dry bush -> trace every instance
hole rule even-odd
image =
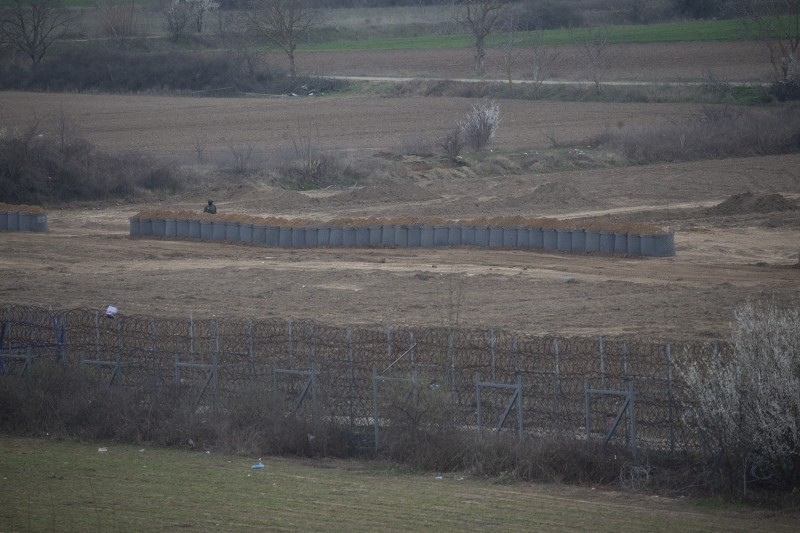
[[[184,180],[175,167],[137,154],[114,154],[100,151],[91,142],[74,135],[46,134],[37,120],[25,129],[0,136],[0,201],[31,204],[54,203],[76,200],[93,200],[134,196],[143,189],[174,192],[182,188]]]
[[[463,136],[468,146],[475,150],[481,150],[486,148],[495,134],[501,121],[499,106],[494,102],[474,104],[463,120],[457,123],[457,127],[461,130]]]
[[[429,372],[419,373],[415,371],[405,381],[386,382],[382,385],[381,398],[386,400],[380,416],[390,421],[389,426],[381,432],[381,451],[392,460],[410,465],[416,468],[441,471],[458,468],[456,451],[460,444],[460,439],[456,438],[456,429],[448,391],[443,378],[438,372]]]
[[[800,355],[800,307],[780,308],[774,302],[761,305],[746,304],[735,311],[731,334],[732,352],[730,357],[719,356],[706,361],[685,361],[681,370],[688,387],[689,399],[695,406],[690,419],[704,438],[709,460],[707,467],[731,494],[747,494],[748,487],[774,487],[796,491],[800,485]]]
[[[460,127],[456,127],[441,138],[439,145],[446,156],[453,161],[459,161],[462,152],[466,146],[466,140]]]
[[[229,143],[228,146],[228,151],[230,155],[231,167],[230,167],[233,173],[241,175],[247,173],[251,168],[251,162],[255,148],[255,144],[246,144],[240,145]]]
[[[607,132],[587,141],[591,145],[619,152],[629,160],[641,164],[663,161],[673,161],[738,157],[796,152],[800,149],[800,115],[797,105],[786,105],[768,109],[752,109],[723,106],[707,106],[699,113],[685,121],[668,123],[656,126],[627,126]]]
[[[405,139],[400,147],[400,153],[404,155],[409,155],[423,157],[432,157],[436,152],[435,148],[438,143],[427,135],[421,134],[412,138]]]
[[[135,387],[108,384],[109,369],[85,365],[73,366],[37,359],[24,377],[4,376],[0,379],[0,430],[12,433],[153,444],[250,455],[290,455],[308,457],[358,457],[370,452],[371,429],[336,425],[322,400],[316,418],[306,412],[292,415],[287,407],[294,399],[273,390],[265,381],[232,391],[218,391],[216,405],[196,401],[197,387],[188,387],[179,391],[170,383],[150,383]],[[450,393],[441,372],[418,373],[417,380],[386,382],[381,386],[382,418],[390,421],[381,430],[380,456],[415,469],[440,472],[464,472],[501,481],[542,481],[566,483],[617,484],[627,464],[647,471],[648,477],[627,490],[658,489],[685,493],[686,487],[702,485],[707,472],[681,458],[652,458],[636,463],[625,449],[606,449],[599,443],[575,439],[571,436],[534,437],[504,430],[499,433],[485,430],[480,432],[458,426],[453,412],[448,409]]]
[[[174,401],[170,401],[169,394],[159,390],[126,389],[108,384],[108,370],[85,366],[72,367],[52,362],[36,361],[28,370],[23,379],[7,377],[0,381],[0,427],[5,431],[34,435],[71,436],[94,440],[105,440],[112,439],[130,442],[137,442],[158,440],[159,434],[172,425],[165,422],[173,418]]]
[[[351,456],[357,452],[353,447],[354,440],[348,430],[327,424],[285,415],[281,409],[282,402],[263,386],[249,388],[219,400],[219,408],[195,402],[196,390],[190,389],[181,394],[172,385],[128,387],[108,383],[109,370],[84,365],[76,366],[36,360],[22,378],[11,376],[0,378],[0,430],[20,434],[74,437],[91,440],[113,440],[138,443],[147,442],[165,446],[186,446],[201,449],[216,449],[235,453],[313,456]]]
[[[364,170],[355,168],[341,160],[331,153],[326,153],[318,150],[311,136],[303,134],[292,136],[291,147],[281,155],[277,156],[281,161],[278,165],[279,181],[281,185],[293,189],[303,190],[352,185],[364,176]]]

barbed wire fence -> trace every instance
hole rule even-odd
[[[418,401],[420,390],[438,392],[431,397],[456,427],[478,431],[515,432],[535,436],[553,435],[595,440],[636,451],[651,450],[676,454],[697,451],[702,443],[693,423],[693,406],[687,402],[675,359],[694,360],[719,356],[730,349],[724,344],[699,342],[659,343],[601,336],[583,337],[526,336],[497,329],[480,330],[442,327],[332,326],[308,320],[280,319],[184,319],[116,315],[108,319],[103,312],[85,309],[61,310],[5,304],[0,317],[0,372],[5,380],[24,375],[41,360],[91,368],[111,387],[174,389],[190,409],[225,412],[228,401],[259,388],[281,393],[287,414],[332,423],[368,433],[377,449],[381,431],[399,416],[398,402]]]

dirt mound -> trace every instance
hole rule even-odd
[[[565,184],[556,182],[547,182],[535,188],[531,195],[531,201],[537,204],[566,205],[585,203],[588,199],[575,187],[569,184]]]
[[[526,193],[521,194],[512,199],[503,199],[502,203],[506,205],[525,205],[546,206],[563,207],[588,205],[589,199],[585,196],[574,186],[570,184],[555,182],[546,182],[536,187],[532,190]]]
[[[717,215],[730,215],[760,213],[767,213],[779,211],[798,210],[800,206],[797,201],[785,198],[782,194],[757,195],[749,191],[747,192],[733,195],[716,206],[709,208],[709,213]]]
[[[432,193],[415,184],[409,183],[385,183],[383,184],[371,185],[352,190],[345,194],[341,194],[339,198],[358,203],[381,203],[414,202],[431,200],[440,198],[439,194]]]
[[[280,212],[313,207],[319,204],[319,200],[308,196],[300,192],[276,188],[260,191],[252,191],[248,194],[244,194],[242,198],[238,200],[237,204],[246,208],[250,208],[272,210]]]
[[[44,209],[39,206],[34,206],[22,204],[8,204],[0,202],[0,212],[13,212],[33,214],[41,214],[45,212]]]

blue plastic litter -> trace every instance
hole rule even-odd
[[[251,468],[255,470],[260,469],[264,469],[265,467],[265,465],[263,463],[259,462],[255,464],[253,464]]]

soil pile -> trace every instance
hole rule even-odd
[[[716,206],[709,208],[710,213],[716,215],[731,215],[761,213],[767,213],[779,211],[799,210],[800,206],[797,201],[785,198],[782,194],[757,195],[751,192],[747,192],[733,195]]]
[[[540,205],[570,205],[578,203],[585,203],[587,199],[577,188],[569,184],[565,184],[556,182],[548,182],[536,187],[531,195],[531,202]]]
[[[410,183],[402,184],[385,183],[385,184],[370,185],[349,191],[346,195],[341,195],[340,198],[359,203],[386,203],[427,201],[439,198],[439,195],[434,194],[415,184]]]
[[[11,213],[15,212],[20,213],[37,214],[41,214],[45,213],[45,210],[39,206],[35,206],[22,204],[8,204],[0,202],[0,212],[7,212]]]

